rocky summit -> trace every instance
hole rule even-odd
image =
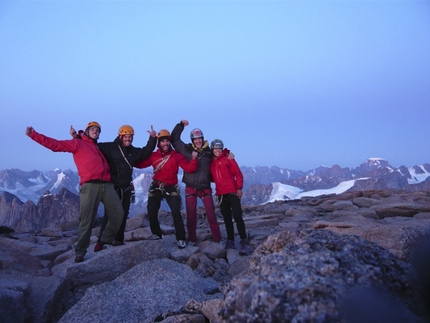
[[[390,190],[368,190],[274,202],[263,205],[243,205],[244,217],[249,239],[249,254],[241,256],[237,249],[224,249],[224,243],[212,243],[203,208],[199,209],[198,242],[183,249],[177,249],[171,215],[163,210],[159,215],[163,233],[162,240],[152,240],[145,213],[127,220],[125,245],[109,246],[97,253],[93,251],[99,228],[94,227],[91,245],[83,263],[75,263],[73,246],[76,240],[77,223],[64,216],[60,204],[49,204],[50,213],[57,211],[61,220],[51,223],[41,230],[27,232],[6,226],[0,227],[0,322],[35,322],[165,322],[358,322],[430,322],[430,291],[429,271],[430,191],[406,192]],[[226,237],[222,217],[218,214],[222,235]]]

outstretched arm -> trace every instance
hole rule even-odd
[[[26,128],[25,134],[38,143],[43,146],[55,152],[68,152],[72,153],[75,152],[77,145],[75,140],[59,140],[52,138],[46,136],[36,132],[33,127],[30,126]]]

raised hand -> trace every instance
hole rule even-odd
[[[34,131],[34,128],[30,126],[26,128],[25,134],[28,136]]]
[[[70,127],[70,131],[69,132],[72,137],[75,137],[77,133],[75,132],[77,131],[73,128],[72,124]]]
[[[151,125],[151,130],[146,131],[150,134],[151,137],[156,137],[156,132],[153,128],[153,125]]]

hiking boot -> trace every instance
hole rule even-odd
[[[98,252],[102,250],[103,250],[103,248],[104,244],[100,242],[97,242],[94,248],[94,252]]]
[[[196,244],[196,242],[192,241],[188,241],[187,244],[189,246],[195,246]]]
[[[112,244],[112,246],[120,246],[126,244],[122,241],[118,241],[116,239]]]
[[[76,255],[75,260],[73,260],[77,263],[79,263],[84,261],[84,256],[80,255]]]
[[[159,236],[155,234],[154,234],[148,239],[151,240],[160,240],[163,238]]]
[[[248,246],[248,242],[247,239],[241,239],[240,241],[240,245],[239,254],[241,255],[245,255],[247,254],[249,250]]]
[[[186,246],[186,242],[183,240],[178,240],[177,243],[178,247],[181,249],[185,248]]]
[[[234,240],[227,240],[227,241],[225,245],[225,249],[236,249],[236,248]]]

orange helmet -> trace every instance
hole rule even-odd
[[[88,131],[90,127],[94,127],[94,126],[99,128],[101,133],[101,127],[99,123],[94,121],[90,121],[92,122],[89,122],[85,129],[85,132],[87,132],[87,129]]]
[[[170,140],[170,133],[169,131],[165,129],[161,129],[158,134],[157,137],[159,141],[163,139],[167,139],[166,138]]]
[[[118,135],[120,136],[127,135],[134,135],[134,129],[129,125],[124,125],[120,127],[118,131]]]

